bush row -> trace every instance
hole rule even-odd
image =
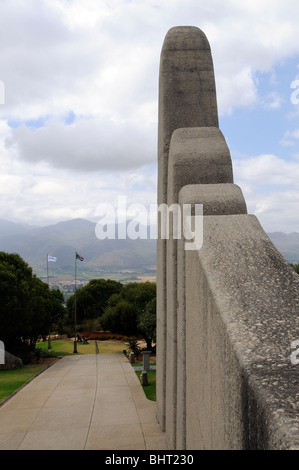
[[[102,331],[94,332],[82,331],[84,332],[80,332],[80,335],[90,340],[97,340],[101,341],[108,340],[116,340],[125,341],[136,340],[141,339],[141,336],[137,338],[138,337],[133,337],[131,336],[129,337],[121,334],[113,333],[109,331]]]

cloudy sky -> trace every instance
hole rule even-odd
[[[243,191],[250,213],[256,214],[267,232],[282,231],[289,233],[299,229],[299,0],[16,0],[0,0],[0,218],[35,225],[44,225],[78,217],[96,221],[97,207],[103,203],[116,203],[119,196],[125,196],[129,205],[136,202],[146,205],[156,203],[158,79],[160,53],[165,35],[171,27],[179,25],[197,26],[205,32],[211,45],[215,71],[220,127],[231,151],[235,181]]]

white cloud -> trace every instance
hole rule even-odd
[[[269,93],[266,96],[261,99],[261,103],[264,108],[269,109],[278,109],[281,107],[282,103],[284,100],[279,94],[279,93],[274,91]]]
[[[279,110],[283,103],[274,69],[275,65],[286,59],[299,55],[298,29],[299,3],[292,0],[226,0],[212,0],[208,2],[169,0],[134,0],[18,0],[17,4],[8,0],[1,0],[0,13],[2,28],[0,66],[0,80],[5,84],[5,105],[0,105],[0,155],[1,167],[0,184],[1,206],[0,217],[42,220],[80,216],[90,217],[98,203],[116,198],[120,191],[134,200],[155,202],[158,88],[159,59],[163,41],[168,29],[177,25],[196,25],[205,32],[211,45],[215,70],[219,112],[223,115],[231,114],[236,107]],[[270,200],[276,201],[274,192],[269,193],[269,199],[254,192],[266,185],[290,185],[290,190],[297,192],[298,162],[281,160],[270,147],[269,154],[234,162],[235,174],[242,183],[253,209],[272,214]],[[274,88],[261,95],[255,72],[265,72],[275,78]],[[294,131],[287,131],[282,140],[282,144],[289,145],[299,139]],[[42,121],[40,127],[29,126],[28,120]],[[66,124],[66,118],[71,111],[75,117],[74,122]]]
[[[44,225],[71,218],[80,217],[97,221],[96,212],[98,205],[104,202],[114,203],[120,195],[126,196],[129,205],[137,201],[146,206],[156,202],[156,165],[146,165],[136,171],[121,167],[121,163],[112,169],[108,170],[99,166],[93,171],[71,171],[67,168],[54,168],[48,162],[38,161],[24,161],[19,159],[17,149],[7,148],[3,144],[6,139],[11,138],[11,130],[4,121],[0,121],[0,163],[1,167],[0,182],[0,192],[1,210],[0,217],[17,222],[22,222],[34,225]]]
[[[284,146],[294,146],[295,144],[294,138],[296,140],[298,140],[299,138],[299,129],[296,129],[292,131],[289,130],[285,132],[282,139],[280,140],[280,144]]]
[[[246,159],[238,160],[234,160],[234,171],[235,179],[249,181],[253,184],[258,185],[276,185],[280,186],[285,185],[291,185],[299,188],[299,163],[297,160],[287,161],[269,153],[268,155],[262,155],[255,157],[250,157]]]
[[[246,197],[248,212],[249,213],[256,215],[263,228],[267,233],[271,233],[277,231],[286,233],[299,232],[298,208],[299,202],[299,195],[298,190],[290,189],[283,192],[274,190],[270,192],[262,194],[254,193]]]
[[[46,162],[55,168],[67,168],[71,170],[89,171],[102,170],[123,170],[141,167],[156,162],[156,150],[153,137],[156,133],[156,127],[138,123],[105,121],[98,119],[82,119],[68,125],[53,119],[47,126],[33,129],[24,124],[11,132],[11,137],[6,140],[7,147],[15,150],[21,159],[34,163],[41,161]]]
[[[299,232],[299,220],[298,216],[299,194],[299,164],[298,160],[293,160],[287,161],[274,155],[261,155],[240,160],[234,159],[234,167],[235,183],[241,187],[243,193],[247,204],[248,212],[256,215],[264,228],[267,232],[282,231],[289,233],[295,231]]]
[[[35,118],[40,115],[65,112],[71,109],[77,114],[101,115],[125,119],[132,118],[145,103],[157,102],[157,89],[159,56],[165,34],[169,28],[177,24],[194,24],[205,31],[211,44],[215,67],[220,113],[231,112],[233,107],[257,103],[258,96],[253,74],[257,70],[270,70],[276,62],[299,51],[297,36],[296,16],[299,12],[299,5],[290,0],[272,2],[270,8],[268,1],[241,2],[212,0],[207,4],[192,0],[183,3],[175,0],[159,2],[144,0],[137,2],[128,2],[124,0],[104,1],[18,0],[18,9],[9,1],[2,1],[0,7],[2,24],[7,25],[0,61],[1,78],[6,85],[7,104],[6,109],[17,118]],[[151,120],[157,117],[152,114]]]
[[[137,201],[146,206],[156,202],[155,168],[140,170],[139,179],[142,186],[136,188],[136,179],[128,172],[109,172],[97,171],[87,176],[76,172],[71,175],[68,170],[53,171],[51,167],[42,163],[33,165],[28,163],[12,169],[10,174],[0,175],[1,217],[17,222],[29,223],[33,225],[44,225],[54,223],[58,220],[65,220],[78,217],[97,221],[96,210],[99,204],[106,202],[114,204],[120,195],[125,196],[129,205]]]

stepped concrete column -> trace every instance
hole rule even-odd
[[[196,128],[181,128],[174,131],[171,138],[168,167],[168,195],[167,204],[169,208],[179,206],[179,191],[187,185],[200,185],[206,187],[213,186],[230,185],[233,181],[232,163],[230,153],[224,137],[219,128],[215,127],[198,127]],[[180,371],[183,367],[184,357],[181,345],[182,338],[181,322],[178,323],[178,311],[180,306],[178,296],[180,273],[185,267],[178,263],[178,246],[183,237],[185,226],[183,219],[184,206],[178,210],[180,217],[179,221],[181,228],[177,234],[176,231],[177,224],[170,224],[169,231],[169,239],[166,244],[167,272],[166,286],[167,290],[166,324],[167,324],[166,349],[167,366],[166,401],[166,430],[169,447],[179,449],[185,449],[183,428],[184,424],[184,404],[181,399],[182,395],[178,389],[185,386],[186,378]],[[204,205],[206,200],[198,198],[197,203]]]
[[[158,138],[158,205],[167,204],[168,157],[171,137],[174,131],[179,128],[198,127],[219,127],[214,72],[210,46],[205,35],[199,28],[188,26],[179,26],[169,30],[165,38],[161,53],[159,79],[159,115]],[[158,218],[157,269],[157,404],[157,416],[161,429],[165,430],[166,402],[166,361],[167,341],[166,337],[167,325],[167,280],[167,265],[166,240],[161,239],[161,220]],[[174,448],[175,443],[173,438],[169,444]]]

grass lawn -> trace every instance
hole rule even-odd
[[[99,353],[119,353],[128,347],[128,343],[112,340],[107,340],[103,341],[96,341],[99,349]],[[72,355],[74,347],[74,342],[71,340],[52,340],[51,343],[54,352],[59,356]],[[89,344],[85,345],[77,341],[77,348],[78,354],[82,355],[89,354],[94,354],[96,353],[94,340],[88,340]],[[37,348],[46,349],[48,348],[48,343],[46,340],[45,342],[41,342],[36,345]]]
[[[33,377],[48,366],[45,365],[25,365],[19,369],[11,370],[0,370],[0,403],[9,396],[16,390]]]
[[[156,370],[148,370],[147,373],[148,381],[148,385],[146,386],[142,386],[145,394],[148,399],[154,401],[156,401]],[[135,371],[135,372],[140,382],[140,376],[142,371]]]

